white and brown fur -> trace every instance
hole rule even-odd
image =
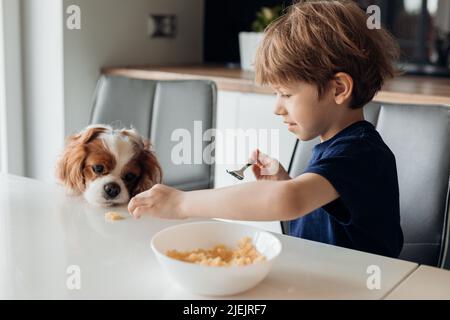
[[[82,194],[89,203],[102,206],[109,206],[127,203],[133,196],[150,188],[153,184],[160,183],[162,178],[162,173],[160,165],[153,151],[150,150],[150,143],[142,138],[135,129],[114,130],[110,126],[100,125],[94,125],[88,127],[79,133],[69,137],[64,151],[57,165],[57,176],[60,180],[72,194]]]

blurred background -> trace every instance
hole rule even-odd
[[[402,57],[400,62],[408,74],[427,74],[446,77],[450,77],[450,0],[358,0],[356,1],[364,10],[371,5],[378,5],[381,10],[381,22],[397,39],[402,51]],[[205,62],[214,62],[239,65],[239,48],[236,39],[240,30],[252,31],[251,26],[257,11],[263,6],[270,7],[279,6],[286,7],[293,1],[271,0],[249,0],[245,1],[233,0],[225,1],[205,0],[204,57]]]

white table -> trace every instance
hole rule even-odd
[[[427,299],[437,300],[441,299],[450,300],[450,271],[436,268],[424,265],[421,265],[406,279],[387,296],[386,299],[391,300],[429,300]]]
[[[187,221],[169,221],[146,217],[136,220],[130,218],[115,222],[106,222],[103,215],[109,209],[93,207],[79,197],[66,196],[62,187],[15,176],[0,175],[0,298],[67,299],[204,299],[209,297],[195,296],[185,291],[172,281],[159,266],[150,248],[151,237],[158,231],[166,227]],[[282,241],[283,251],[268,277],[259,285],[246,293],[228,298],[237,299],[381,299],[412,273],[417,268],[417,264],[280,235]],[[371,265],[378,265],[381,271],[381,288],[372,290],[367,289],[367,268]],[[67,274],[68,266],[79,266],[81,273],[81,288],[69,290],[66,282],[73,273]],[[126,207],[120,207],[113,210],[126,214]]]

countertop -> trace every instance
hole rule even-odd
[[[250,71],[246,71],[234,68],[227,68],[223,66],[205,65],[189,65],[185,66],[142,66],[106,67],[102,69],[102,73],[106,74],[126,76],[130,78],[164,80],[191,79],[208,79],[216,82],[219,90],[266,94],[273,94],[272,90],[266,86],[259,86],[254,83],[254,73]],[[373,100],[382,102],[395,103],[434,104],[450,105],[450,78],[440,78],[425,76],[399,76],[394,79],[388,80],[380,91]]]

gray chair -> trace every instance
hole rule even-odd
[[[373,102],[364,107],[365,118],[376,126],[377,130],[396,156],[399,182],[401,223],[404,234],[404,246],[399,258],[418,263],[450,268],[450,254],[447,254],[449,226],[450,139],[450,107],[442,106],[410,105],[382,104]],[[306,142],[297,142],[290,165],[289,170],[291,177],[300,175],[308,163],[313,145],[320,143],[318,139]],[[287,223],[282,223],[283,232],[287,232]]]
[[[214,82],[205,80],[191,80],[169,81],[146,80],[117,76],[102,75],[99,80],[95,91],[92,111],[90,119],[90,124],[110,124],[116,127],[135,127],[140,134],[150,140],[162,167],[164,183],[182,190],[193,190],[213,187],[214,167],[208,158],[201,162],[202,152],[209,142],[203,140],[203,133],[207,130],[215,127],[215,117],[217,90]],[[182,153],[178,154],[180,144],[184,141],[192,155]],[[179,163],[181,159],[172,159],[172,152],[176,155],[185,156],[190,163]]]

